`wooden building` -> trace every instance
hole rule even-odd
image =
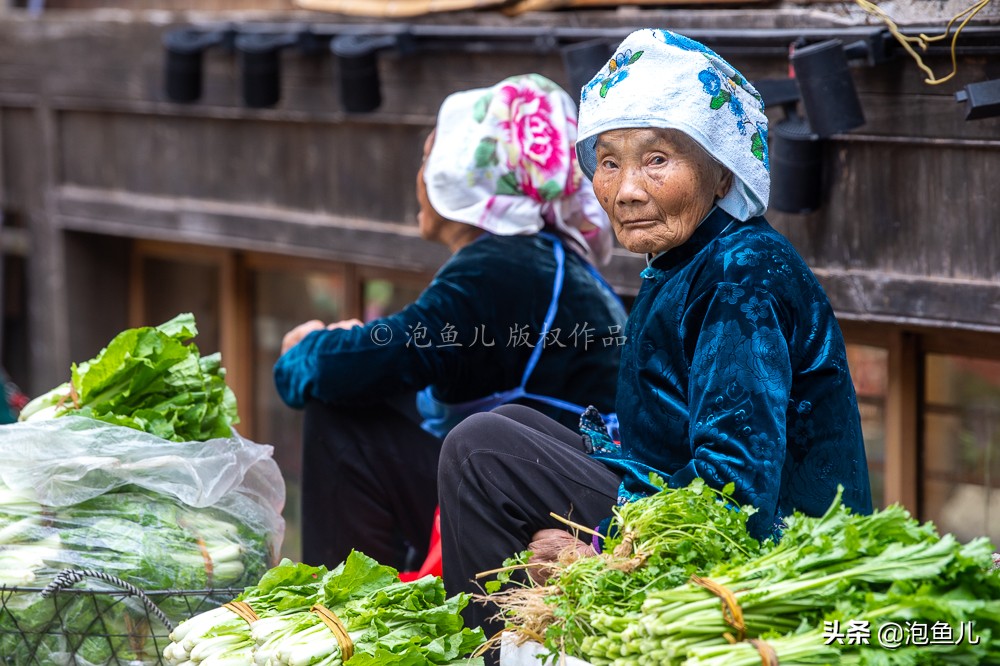
[[[597,38],[615,42],[637,27],[666,27],[705,41],[755,81],[788,77],[790,45],[837,39],[870,47],[850,68],[867,122],[818,142],[820,200],[808,214],[771,211],[767,217],[794,242],[823,282],[843,324],[862,408],[876,502],[897,502],[965,538],[983,534],[1000,539],[1000,116],[966,120],[966,107],[954,96],[967,85],[1000,78],[1000,8],[992,7],[967,26],[957,41],[955,78],[935,86],[879,23],[846,3],[763,2],[573,6],[513,14],[494,9],[380,19],[299,9],[284,1],[26,2],[0,7],[0,256],[2,260],[2,363],[22,388],[34,395],[65,380],[71,362],[89,359],[116,333],[129,326],[159,323],[184,310],[196,313],[202,352],[220,350],[240,402],[243,435],[271,445],[289,481],[289,553],[294,557],[300,417],[277,400],[270,373],[284,332],[306,319],[370,318],[411,301],[446,257],[446,251],[417,237],[414,184],[423,142],[442,99],[456,89],[490,85],[505,76],[534,70],[568,86],[563,49]],[[223,43],[204,52],[201,96],[191,103],[174,103],[165,93],[165,35],[182,28],[318,36],[321,48],[280,50],[280,101],[260,109],[244,101],[240,53]],[[419,38],[411,51],[388,48],[377,54],[382,103],[370,113],[348,112],[339,87],[347,75],[323,40],[344,33],[385,34],[404,24]],[[604,273],[626,298],[637,290],[641,261],[620,250]],[[947,38],[922,55],[938,77],[952,70]],[[943,33],[947,16],[935,16],[905,32]],[[773,128],[787,113],[779,103],[769,109],[775,153]]]

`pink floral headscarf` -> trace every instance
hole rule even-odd
[[[593,263],[605,264],[611,255],[611,232],[609,220],[594,196],[592,185],[583,175],[576,159],[577,117],[574,101],[562,88],[541,75],[529,74],[508,78],[490,88],[462,91],[446,98],[439,111],[434,143],[423,169],[430,203],[443,218],[469,224],[499,235],[534,234],[546,228],[560,235]]]

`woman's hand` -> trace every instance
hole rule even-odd
[[[554,568],[547,566],[537,566],[557,562],[562,558],[568,557],[573,559],[596,556],[596,552],[590,544],[584,543],[568,532],[557,529],[543,529],[534,534],[528,548],[532,553],[529,562],[528,572],[530,577],[536,584],[544,585],[554,572]]]
[[[311,320],[297,326],[284,335],[282,342],[281,353],[283,355],[298,343],[311,332],[325,328],[326,326],[321,320]]]
[[[342,329],[350,329],[357,326],[362,326],[365,324],[360,320],[353,318],[351,319],[347,319],[332,323],[325,327],[329,330]]]
[[[363,322],[357,319],[345,319],[328,325],[319,320],[311,320],[297,326],[287,333],[284,337],[282,342],[281,353],[283,355],[313,331],[325,329],[329,330],[342,329],[348,329],[358,326],[364,326]]]

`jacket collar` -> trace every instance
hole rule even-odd
[[[684,244],[653,256],[647,255],[647,268],[662,271],[668,270],[698,253],[722,233],[735,220],[730,214],[716,206],[699,225],[691,236]]]

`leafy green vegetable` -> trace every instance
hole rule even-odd
[[[226,384],[219,353],[201,356],[197,347],[189,341],[198,334],[192,313],[184,313],[158,326],[129,329],[117,335],[94,359],[71,366],[71,380],[32,400],[21,412],[19,421],[39,420],[74,414],[145,431],[172,441],[201,441],[231,435],[231,426],[239,422],[235,396]]]
[[[782,540],[758,556],[738,563],[724,562],[683,585],[649,591],[640,609],[625,614],[603,607],[591,611],[590,619],[594,632],[582,640],[578,654],[594,664],[623,666],[647,663],[716,666],[761,663],[761,654],[746,639],[762,640],[774,650],[781,663],[868,664],[995,663],[1000,654],[1000,642],[990,638],[1000,636],[1000,577],[990,570],[992,548],[985,538],[961,544],[951,535],[939,535],[930,523],[920,524],[898,505],[866,516],[853,514],[841,504],[839,495],[826,514],[817,518],[798,514],[788,517]],[[831,644],[822,637],[826,621],[871,623],[944,622],[956,627],[971,621],[982,641],[976,644],[908,645],[898,650],[885,650],[872,639],[872,644]]]
[[[83,588],[45,598],[37,592],[65,568],[114,575],[145,590],[172,623],[188,619],[200,604],[219,605],[232,598],[232,589],[241,589],[260,578],[271,560],[269,536],[237,523],[230,514],[210,508],[192,508],[168,496],[130,487],[66,507],[47,507],[26,500],[0,484],[0,579],[0,583],[9,586],[0,599],[0,655],[11,663],[63,663],[71,652],[81,664],[156,663],[169,630],[157,622],[150,626],[148,612],[135,598],[123,599],[120,588],[89,579]]]
[[[732,484],[718,492],[698,477],[686,488],[667,488],[662,478],[652,474],[651,480],[662,491],[615,509],[611,532],[616,535],[605,540],[602,554],[596,557],[572,558],[554,565],[555,573],[546,587],[513,587],[499,593],[500,585],[512,581],[510,572],[526,566],[530,553],[525,552],[505,563],[506,571],[485,585],[490,598],[507,614],[509,625],[535,635],[544,634],[546,644],[553,653],[578,651],[583,640],[594,633],[593,614],[620,617],[640,609],[648,593],[684,583],[693,574],[705,571],[722,562],[739,563],[759,554],[764,547],[746,531],[746,521],[755,511],[751,506],[737,508],[731,497]]]
[[[264,575],[258,585],[247,589],[237,600],[248,604],[259,618],[251,624],[224,607],[194,617],[178,626],[170,635],[172,642],[163,653],[167,664],[173,665],[217,659],[221,662],[287,665],[312,664],[334,666],[344,663],[341,647],[330,628],[311,610],[316,603],[332,611],[342,623],[353,645],[353,656],[345,661],[352,666],[423,666],[482,663],[482,659],[466,657],[483,643],[482,629],[464,628],[461,612],[469,600],[464,594],[447,598],[440,578],[430,576],[411,582],[399,582],[398,572],[354,551],[345,561],[330,571],[285,560]]]

